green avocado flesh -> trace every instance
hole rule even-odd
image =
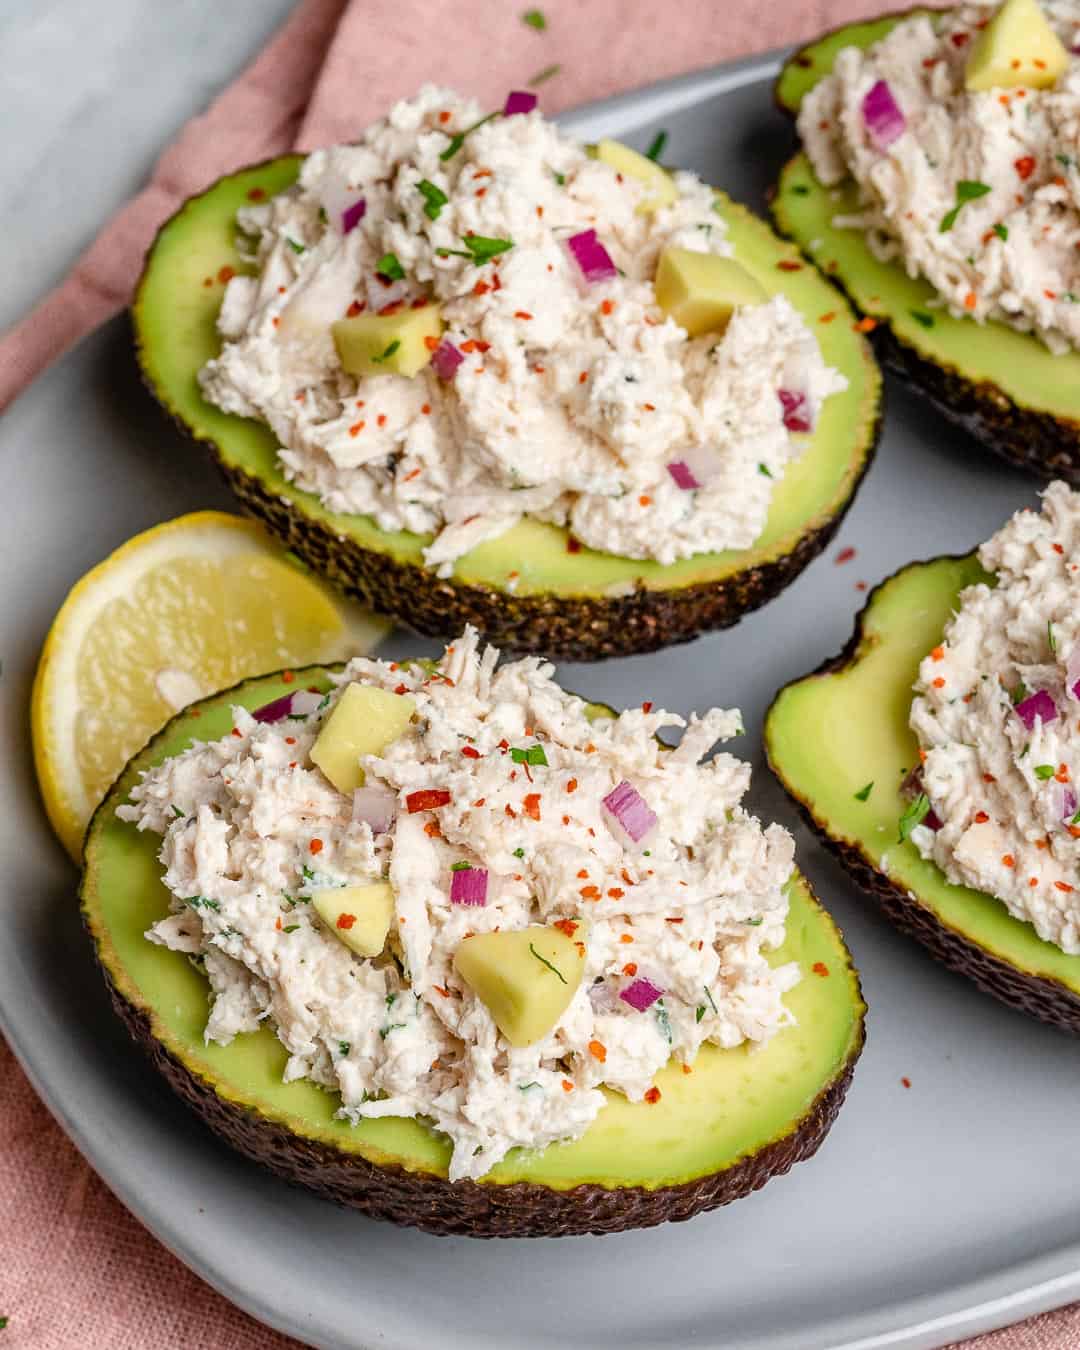
[[[722,197],[723,211],[739,261],[771,294],[782,290],[813,326],[827,362],[848,377],[849,389],[828,399],[809,448],[776,486],[765,530],[752,549],[699,555],[666,566],[582,549],[571,554],[566,530],[529,518],[456,562],[454,576],[457,581],[501,590],[512,572],[519,576],[513,594],[604,595],[610,588],[628,584],[656,590],[687,587],[719,580],[790,553],[804,536],[830,522],[847,504],[872,452],[880,397],[880,375],[867,346],[835,292],[813,269],[783,270],[778,263],[794,261],[794,252],[748,211]],[[291,155],[222,179],[201,196],[189,200],[161,231],[151,251],[135,301],[133,315],[142,369],[158,398],[195,437],[210,443],[224,468],[254,477],[276,498],[285,499],[309,519],[324,523],[338,536],[403,563],[420,566],[428,536],[380,531],[369,517],[329,513],[317,497],[287,482],[278,463],[276,439],[265,425],[223,413],[203,399],[195,379],[200,368],[220,350],[215,322],[222,296],[222,268],[244,270],[235,248],[235,215],[253,191],[270,196],[292,184],[302,160]],[[839,310],[837,323],[817,324],[822,312]]]
[[[833,189],[818,183],[805,154],[798,154],[783,168],[772,209],[778,227],[841,286],[862,313],[887,321],[894,337],[916,356],[942,369],[958,372],[966,382],[985,387],[987,402],[1005,402],[1068,422],[1080,420],[1080,351],[1054,356],[1037,338],[996,322],[977,323],[935,307],[935,289],[925,280],[909,277],[901,264],[876,259],[859,230],[834,228],[833,218],[857,211],[857,188],[851,180]],[[807,91],[830,71],[838,51],[847,46],[865,47],[885,36],[905,14],[838,29],[796,55],[785,67],[777,86],[777,98],[782,107],[794,114]]]
[[[973,555],[912,564],[879,586],[863,613],[855,653],[836,669],[808,676],[782,689],[768,713],[764,735],[769,762],[789,792],[804,806],[817,828],[833,843],[858,854],[903,894],[942,925],[1022,974],[1054,982],[1080,995],[1080,956],[1070,956],[1038,937],[1031,926],[1012,917],[1001,902],[987,894],[951,884],[935,864],[922,859],[911,840],[898,843],[898,820],[908,803],[899,793],[904,777],[918,761],[918,742],[907,724],[919,662],[939,642],[964,587],[989,578]],[[865,802],[856,797],[872,781],[873,786]]]
[[[799,1025],[783,1029],[762,1052],[704,1047],[689,1076],[673,1063],[657,1075],[663,1098],[656,1104],[632,1104],[614,1092],[597,1120],[581,1139],[540,1152],[517,1150],[492,1170],[486,1182],[525,1181],[562,1191],[586,1182],[608,1187],[665,1187],[719,1172],[772,1143],[795,1134],[823,1092],[844,1078],[861,1049],[863,1006],[857,977],[839,932],[798,873],[793,877],[787,940],[771,961],[799,961],[805,977],[785,998]],[[274,676],[248,682],[181,713],[127,768],[96,814],[87,837],[82,909],[100,961],[120,999],[149,1018],[152,1035],[191,1075],[210,1084],[220,1100],[305,1138],[386,1166],[445,1178],[450,1151],[447,1140],[414,1119],[369,1119],[354,1127],[333,1117],[340,1099],[307,1081],[281,1082],[287,1053],[270,1028],[242,1035],[226,1048],[203,1042],[209,984],[184,956],[152,944],[142,935],[169,907],[157,857],[160,837],[117,820],[114,812],[144,770],[187,747],[193,739],[213,739],[228,732],[232,706],[258,707],[298,687],[329,687],[326,669],[300,671],[291,685]]]

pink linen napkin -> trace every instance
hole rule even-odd
[[[430,79],[459,88],[492,105],[546,66],[561,68],[541,89],[547,113],[712,63],[810,37],[829,27],[904,4],[907,0],[724,0],[681,0],[677,6],[638,0],[546,0],[542,33],[521,20],[525,6],[503,0],[462,0],[451,9],[428,0],[305,0],[249,68],[164,151],[149,186],[108,223],[62,285],[0,340],[0,410],[57,356],[128,303],[146,249],[160,223],[188,196],[229,170],[285,151],[350,138],[394,100]],[[0,1350],[166,1350],[181,1345],[227,1350],[294,1350],[298,1343],[264,1328],[217,1295],[151,1238],[100,1181],[51,1118],[0,1039],[0,1211],[4,1224],[0,1285]],[[968,1350],[1080,1350],[1080,1304],[968,1343]]]

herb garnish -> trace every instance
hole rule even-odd
[[[339,1054],[344,1057],[349,1055],[351,1048],[351,1043],[343,1040],[338,1043]]]
[[[1047,631],[1050,650],[1053,654],[1057,652],[1057,643],[1053,628],[1052,621],[1047,620]]]
[[[963,206],[969,202],[977,199],[991,192],[991,186],[980,182],[971,180],[959,180],[956,185],[956,204],[942,219],[939,226],[939,232],[944,233],[952,229]]]
[[[542,11],[538,9],[531,9],[523,12],[521,16],[522,22],[538,31],[544,31],[547,27],[547,22],[546,17]]]
[[[718,1010],[716,1006],[710,990],[707,986],[702,986],[705,990],[708,1000],[714,1014],[718,1016]]]
[[[519,847],[513,851],[513,856],[514,856],[520,859],[523,859],[525,855],[525,851],[523,847]]]
[[[998,223],[992,226],[993,233],[1004,242],[1008,239],[1008,229],[1005,225]]]
[[[936,325],[934,316],[924,311],[911,309],[909,312],[912,318],[923,327],[929,329]]]
[[[863,802],[867,801],[874,785],[873,779],[862,788],[854,794],[854,799]]]
[[[542,746],[538,744],[527,748],[512,747],[511,752],[511,758],[514,763],[535,766],[548,766],[545,752]]]
[[[564,186],[566,181],[566,176],[561,173],[553,171],[553,176],[556,182],[560,186]]]
[[[301,254],[305,252],[305,246],[288,236],[285,237],[286,242],[295,254]]]
[[[299,924],[292,924],[284,927],[282,931],[287,934],[289,934],[298,930],[300,926]]]
[[[747,919],[743,921],[746,925],[755,927],[760,926],[763,922],[763,917],[759,916],[754,918]]]
[[[404,1028],[406,1024],[402,1023],[398,1024],[393,1024],[381,1029],[379,1033],[381,1039],[385,1040],[387,1036],[395,1030]]]
[[[468,861],[460,860],[451,865],[451,871],[456,872],[466,870],[472,870],[472,866]]]
[[[534,88],[559,74],[562,68],[560,63],[554,63],[542,69],[527,81],[529,87]]]
[[[545,966],[555,973],[565,986],[568,982],[561,973],[553,964],[538,953],[531,942],[528,947],[532,955]]]
[[[376,265],[376,273],[380,276],[390,280],[402,280],[405,276],[404,270],[397,256],[392,252],[388,252],[379,259]]]
[[[669,1016],[666,1009],[663,1005],[663,999],[659,999],[655,1006],[655,1013],[659,1029],[662,1034],[671,1046],[673,1039]]]
[[[908,806],[899,819],[898,826],[899,833],[898,842],[903,842],[909,838],[912,831],[926,816],[930,810],[929,800],[925,793],[920,793]]]
[[[401,345],[400,339],[394,339],[381,354],[370,358],[373,363],[383,363],[396,353]]]
[[[184,818],[184,812],[178,808],[175,804],[171,804],[171,808],[176,818]]]
[[[526,1091],[532,1088],[538,1088],[542,1085],[536,1081],[532,1081],[525,1084],[519,1084],[518,1087],[520,1091]]]
[[[646,158],[654,162],[658,162],[667,142],[668,134],[666,130],[661,130],[653,140],[649,148],[646,152]]]
[[[183,898],[184,902],[196,910],[203,909],[208,909],[216,912],[220,912],[220,903],[216,900],[199,895]]]
[[[448,204],[449,198],[439,187],[426,179],[421,179],[416,186],[425,199],[424,213],[433,221],[437,220],[443,207]]]
[[[464,238],[465,250],[442,248],[436,249],[436,254],[441,257],[454,256],[466,257],[478,266],[513,247],[513,240],[489,238],[483,236],[471,235]]]
[[[1021,679],[1017,684],[1009,693],[1010,700],[1014,706],[1020,703],[1026,697],[1028,690]]]
[[[445,163],[460,150],[466,137],[472,132],[498,115],[496,112],[492,112],[467,128],[463,131],[455,134],[451,137],[449,145],[440,153],[440,160]]]
[[[765,463],[758,463],[758,473],[771,479],[772,479],[773,475]]]
[[[1036,778],[1042,781],[1046,781],[1052,778],[1055,773],[1055,767],[1051,764],[1041,764],[1034,767],[1033,771]]]
[[[696,1009],[695,1016],[696,1023],[700,1023],[704,1016],[706,1010],[704,1005],[698,1005]]]

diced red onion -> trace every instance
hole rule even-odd
[[[383,786],[373,785],[355,789],[353,793],[353,821],[365,821],[371,828],[374,835],[386,834],[393,824],[397,814],[397,798],[395,793]]]
[[[443,339],[434,352],[432,358],[432,365],[438,377],[446,382],[453,379],[458,368],[464,359],[463,353],[447,340]]]
[[[804,392],[779,389],[778,396],[783,408],[783,425],[793,433],[809,433],[813,428],[812,412],[808,398]]]
[[[322,704],[325,695],[302,688],[292,695],[291,716],[306,717],[318,709]]]
[[[1055,703],[1049,693],[1044,690],[1040,690],[1024,699],[1015,706],[1014,710],[1029,731],[1033,729],[1036,718],[1040,718],[1044,725],[1057,719],[1058,713]]]
[[[253,711],[251,715],[258,723],[273,723],[281,720],[288,716],[292,710],[293,693],[289,693]]]
[[[602,799],[602,805],[614,821],[634,843],[639,843],[657,826],[658,818],[633,786],[624,780]]]
[[[931,807],[926,815],[920,823],[933,831],[938,831],[943,827],[943,823]]]
[[[366,213],[366,198],[360,197],[342,212],[342,235],[348,234],[357,226]]]
[[[664,991],[652,983],[648,978],[638,977],[621,990],[619,997],[637,1011],[644,1012],[663,995]]]
[[[577,267],[584,283],[590,286],[599,282],[610,280],[617,276],[617,270],[608,252],[598,239],[595,229],[589,229],[573,235],[564,240],[565,246],[572,260]]]
[[[1067,823],[1071,821],[1077,810],[1077,795],[1072,786],[1066,784],[1054,783],[1058,804],[1058,814],[1060,819]]]
[[[373,313],[378,313],[386,307],[401,302],[408,298],[410,292],[408,282],[403,280],[396,280],[388,283],[380,279],[377,274],[366,278],[365,291],[368,309]]]
[[[469,867],[456,869],[452,874],[450,897],[451,903],[467,906],[485,906],[487,902],[488,873],[486,869]]]
[[[870,140],[879,151],[884,151],[905,132],[907,124],[905,116],[896,101],[887,83],[883,80],[878,80],[865,95],[862,105],[862,115]]]
[[[682,460],[667,463],[666,469],[678,488],[685,490],[695,490],[701,488],[703,484],[698,481],[689,465]]]
[[[1080,642],[1078,642],[1070,654],[1066,667],[1066,686],[1071,695],[1080,702]]]
[[[723,467],[723,459],[719,452],[711,446],[697,444],[686,448],[681,453],[680,462],[686,465],[699,486],[704,486],[711,480],[717,476]]]
[[[509,116],[531,112],[537,106],[538,98],[534,93],[526,91],[511,91],[507,96],[503,111],[503,116]]]
[[[618,1010],[619,996],[617,989],[611,981],[601,980],[592,984],[588,990],[588,996],[595,1012],[600,1013],[610,1013]]]

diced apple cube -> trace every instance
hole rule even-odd
[[[612,167],[617,172],[643,182],[648,187],[648,193],[638,206],[638,212],[650,212],[674,202],[678,195],[673,179],[660,165],[647,157],[616,141],[604,139],[597,143],[595,150],[596,158]]]
[[[568,1007],[581,982],[585,964],[584,946],[554,927],[534,926],[528,928],[478,934],[462,940],[454,957],[455,971],[488,1009],[502,1034],[515,1047],[527,1046],[547,1037]]]
[[[1048,88],[1054,85],[1068,67],[1068,53],[1043,13],[1037,0],[1007,0],[979,35],[972,48],[965,70],[965,87],[972,92],[1011,87]]]
[[[376,687],[349,684],[323,725],[310,753],[311,759],[339,792],[348,793],[364,784],[365,774],[359,763],[360,756],[379,754],[406,732],[415,709],[415,701],[407,695],[398,695]]]
[[[444,328],[439,305],[429,303],[420,308],[406,308],[392,314],[364,313],[351,318],[340,319],[332,325],[333,340],[343,367],[350,375],[365,376],[390,373],[413,377],[428,364]]]
[[[760,304],[768,299],[768,294],[757,280],[738,263],[732,259],[676,247],[668,247],[661,252],[655,282],[655,292],[658,305],[693,337],[708,332],[723,333],[736,309],[743,306]]]
[[[314,893],[311,899],[312,908],[327,927],[345,946],[363,957],[377,957],[384,949],[395,911],[394,891],[388,882],[325,889]]]

